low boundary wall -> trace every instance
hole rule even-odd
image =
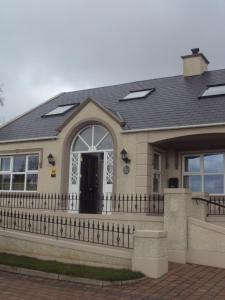
[[[211,215],[213,216],[208,216],[206,219],[206,221],[210,223],[210,224],[214,224],[220,226],[225,227],[225,215],[217,215],[215,216]]]
[[[216,267],[225,268],[225,228],[212,224],[193,218],[188,217],[188,245],[187,258],[187,262],[199,264]]]
[[[165,274],[168,270],[167,241],[167,232],[164,231],[142,230],[135,231],[134,236],[134,249],[121,249],[105,246],[98,246],[83,242],[73,241],[56,240],[52,238],[41,235],[39,236],[28,233],[23,233],[15,231],[11,231],[2,229],[0,232],[0,252],[3,252],[34,257],[49,260],[55,260],[63,262],[93,266],[97,266],[124,269],[131,269],[135,271],[139,271],[152,278],[157,278]]]
[[[53,238],[42,236],[38,236],[30,234],[6,230],[0,230],[0,251],[3,252],[34,257],[47,260],[57,260],[62,262],[79,264],[95,266],[99,266],[115,268],[122,268],[131,269],[132,251],[127,249],[120,249],[108,247],[103,247],[85,243],[60,240],[56,240]]]

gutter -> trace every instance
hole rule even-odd
[[[171,130],[182,129],[195,128],[210,127],[221,126],[225,126],[225,122],[221,122],[223,123],[214,123],[208,124],[190,125],[177,126],[165,127],[151,128],[137,129],[125,130],[121,131],[122,134],[131,133],[141,132],[145,132],[150,131],[148,132],[155,131]]]
[[[13,143],[25,142],[34,141],[50,140],[55,140],[59,138],[56,136],[47,136],[49,137],[44,137],[32,138],[22,139],[12,140],[8,140],[0,141],[0,144]]]

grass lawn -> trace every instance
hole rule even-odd
[[[124,269],[120,270],[108,268],[98,267],[92,267],[81,265],[63,263],[55,261],[49,261],[32,258],[24,256],[20,256],[3,253],[0,253],[0,264],[19,267],[24,268],[53,273],[71,276],[76,277],[88,278],[93,279],[111,281],[122,281],[136,279],[140,278],[144,276],[141,272],[135,272],[128,270]]]

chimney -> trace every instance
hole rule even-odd
[[[181,57],[183,60],[183,74],[185,77],[188,76],[200,75],[204,73],[206,71],[208,71],[208,66],[209,62],[207,58],[205,57],[203,53],[199,53],[199,48],[195,48],[191,49],[192,54],[186,55]]]

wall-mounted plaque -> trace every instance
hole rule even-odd
[[[123,172],[125,175],[129,174],[130,170],[130,167],[127,165],[126,164],[123,168]]]

